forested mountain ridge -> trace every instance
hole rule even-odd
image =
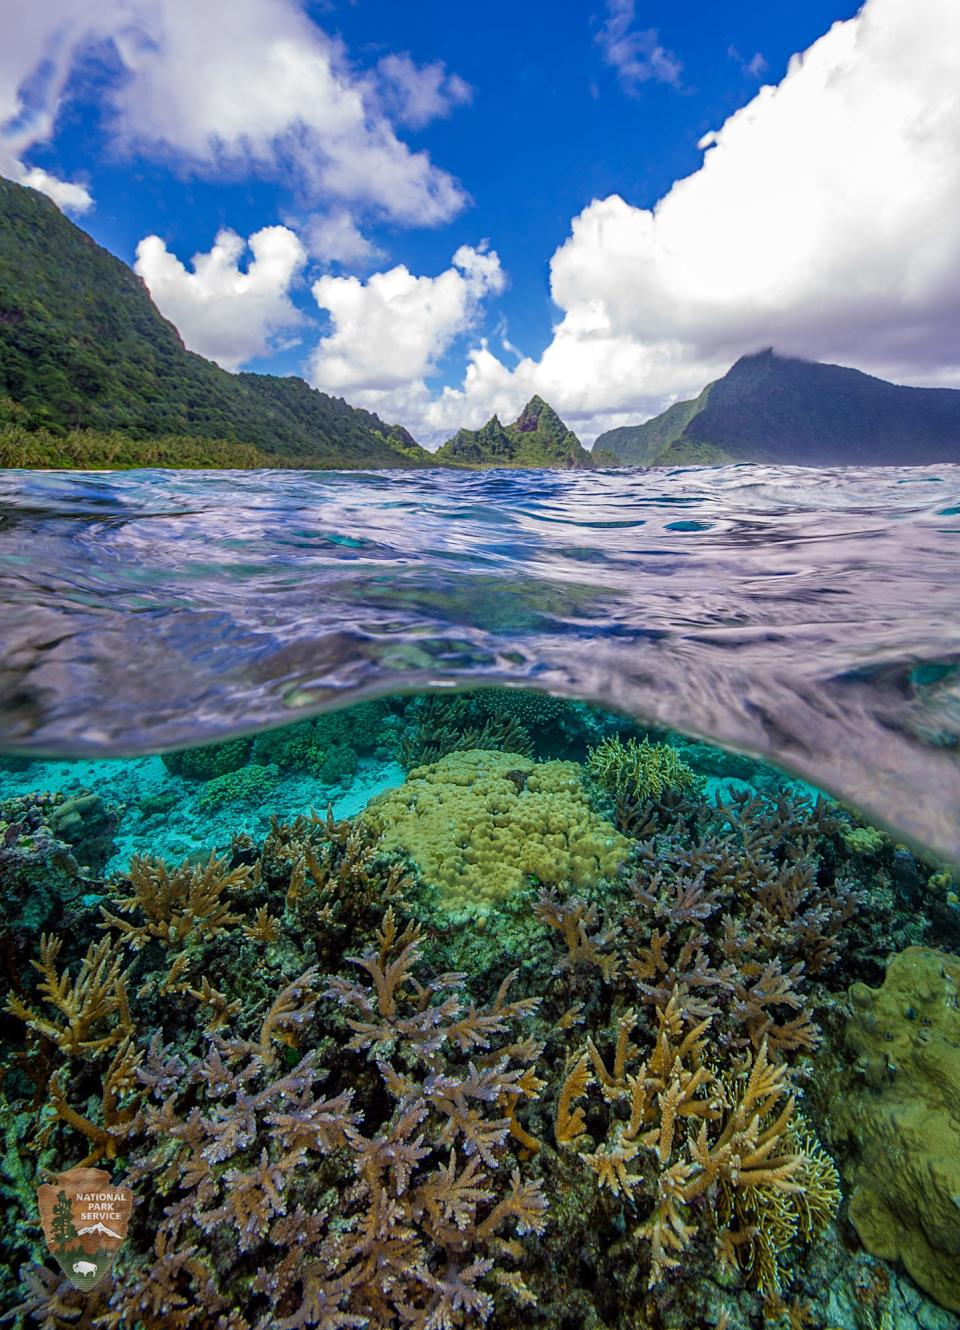
[[[247,445],[237,456],[265,458],[264,464],[345,467],[405,467],[435,464],[403,427],[386,425],[377,416],[310,388],[302,379],[230,372],[186,349],[175,327],[160,315],[140,277],[65,217],[46,195],[0,178],[0,430],[6,434],[5,458],[16,452],[13,431],[32,433],[31,453],[70,449],[70,431],[85,430],[91,450],[97,434],[123,436],[126,456],[136,456],[136,441],[166,441],[166,451],[186,457],[229,456],[229,443]],[[202,461],[185,460],[171,465],[203,465]]]
[[[820,466],[853,465],[921,465],[939,462],[960,462],[960,389],[900,386],[846,367],[785,357],[768,350],[739,359],[725,375],[707,386],[695,400],[676,403],[661,414],[637,426],[620,427],[600,435],[595,446],[614,451],[623,464],[645,466],[740,461],[771,464]]]
[[[548,404],[540,396],[534,396],[527,404],[515,422],[504,426],[496,415],[478,430],[462,429],[442,446],[434,456],[439,462],[473,467],[592,469],[597,462]]]

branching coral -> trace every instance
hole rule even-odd
[[[806,994],[811,977],[819,976],[834,963],[840,933],[864,898],[859,890],[821,870],[814,849],[822,812],[751,798],[704,809],[693,825],[662,831],[641,844],[629,900],[610,899],[601,930],[594,909],[571,899],[543,898],[535,908],[536,917],[565,937],[567,953],[560,966],[597,959],[590,953],[601,943],[605,980],[615,984],[627,1002],[662,1008],[676,995],[690,1019],[713,1018],[713,1038],[721,1049],[767,1046],[773,1057],[813,1050],[817,1037]]]
[[[329,811],[324,819],[315,814],[284,825],[274,819],[263,849],[262,872],[269,887],[284,888],[286,906],[299,932],[313,938],[318,962],[325,965],[340,958],[346,938],[356,940],[372,934],[387,905],[404,906],[407,893],[412,891],[414,879],[405,862],[385,852],[377,839],[363,823],[336,822]]]
[[[694,1204],[708,1193],[719,1198],[717,1240],[721,1250],[734,1249],[759,1287],[780,1290],[782,1260],[799,1232],[809,1239],[832,1214],[839,1200],[835,1173],[810,1132],[795,1125],[795,1105],[785,1067],[770,1064],[765,1044],[737,1073],[721,1075],[706,1057],[710,1017],[685,1030],[678,999],[657,1010],[656,1044],[645,1059],[632,1039],[637,1017],[629,1010],[618,1020],[612,1064],[608,1065],[591,1039],[568,1074],[558,1100],[555,1134],[558,1146],[575,1150],[602,1121],[606,1131],[593,1149],[578,1148],[579,1158],[596,1174],[597,1186],[640,1206],[652,1199],[652,1210],[634,1231],[649,1247],[651,1288],[678,1269],[680,1256],[699,1233],[702,1214]],[[581,1101],[597,1090],[604,1107],[585,1108]],[[616,1108],[622,1102],[627,1110],[621,1117]]]
[[[534,918],[558,932],[562,937],[567,949],[560,965],[565,968],[574,969],[579,965],[595,965],[608,983],[616,977],[621,962],[612,948],[615,939],[614,930],[608,927],[595,932],[599,924],[599,913],[596,906],[574,896],[564,899],[551,892],[542,892],[533,907]]]
[[[588,752],[586,766],[591,776],[613,796],[624,796],[635,801],[660,798],[664,794],[676,792],[700,793],[704,783],[669,745],[629,738],[625,744],[617,735],[605,738]]]
[[[532,1069],[541,1045],[514,1037],[514,1027],[534,1015],[536,1000],[509,998],[510,976],[488,1007],[466,1000],[459,974],[417,979],[422,944],[416,927],[401,928],[388,910],[371,951],[356,960],[363,979],[331,978],[328,987],[352,1034],[343,1049],[354,1061],[338,1069],[341,1086],[324,1095],[318,1087],[330,1078],[310,1044],[317,1015],[317,973],[309,970],[286,987],[250,1032],[211,1032],[205,1053],[189,1062],[155,1040],[135,1073],[146,1101],[138,1122],[144,1143],[130,1152],[132,1184],[163,1201],[151,1255],[110,1294],[111,1315],[124,1325],[172,1314],[176,1326],[206,1326],[234,1307],[229,1326],[273,1327],[408,1325],[416,1330],[473,1324],[491,1314],[497,1298],[522,1304],[531,1298],[516,1265],[523,1246],[505,1235],[542,1232],[547,1207],[538,1182],[525,1178],[509,1151],[517,1104],[535,1097],[541,1084]],[[242,1316],[234,1278],[238,1257],[257,1272],[244,1285]],[[363,1088],[370,1072],[380,1087],[372,1095]]]
[[[105,913],[106,936],[81,960],[70,937],[46,948],[7,1009],[29,1025],[28,1047],[4,1054],[5,1091],[19,1093],[18,1117],[46,1154],[120,1160],[140,1199],[116,1282],[93,1303],[101,1330],[138,1325],[230,1330],[372,1327],[436,1330],[517,1325],[535,1307],[544,1324],[708,1324],[685,1314],[720,1262],[729,1297],[774,1309],[804,1290],[794,1266],[837,1208],[836,1170],[793,1101],[814,1036],[811,1018],[860,898],[847,876],[852,860],[823,810],[762,799],[715,804],[675,791],[647,801],[643,843],[612,842],[635,866],[600,878],[600,853],[576,886],[575,858],[598,819],[575,766],[488,752],[447,758],[449,805],[437,798],[435,849],[455,846],[457,873],[484,871],[455,840],[455,804],[478,796],[487,849],[527,831],[537,864],[512,848],[506,862],[516,884],[542,883],[469,932],[442,910],[411,865],[411,849],[368,817],[347,823],[316,815],[274,825],[263,846],[238,836],[226,856],[204,866],[139,862]],[[34,1272],[24,1314],[54,1330],[83,1325],[88,1312],[65,1286]],[[438,791],[414,774],[390,804],[414,840]],[[32,1109],[20,1069],[32,1052],[43,1069]]]
[[[134,921],[122,918],[105,909],[101,909],[106,926],[117,928],[135,950],[154,938],[168,948],[179,947],[196,934],[212,937],[225,932],[242,918],[232,909],[231,892],[248,890],[256,877],[245,864],[231,869],[228,863],[212,854],[204,866],[196,866],[187,861],[172,870],[163,861],[136,857],[131,862],[129,873],[130,894],[117,900],[116,907],[122,914],[135,916]]]
[[[451,753],[472,750],[493,750],[517,753],[530,758],[533,753],[533,743],[529,732],[518,716],[508,709],[491,707],[484,702],[485,690],[479,694],[431,695],[418,700],[408,710],[408,726],[398,742],[396,752],[397,760],[407,769],[433,764]]]
[[[62,947],[62,939],[44,934],[41,940],[41,960],[30,962],[41,975],[39,994],[52,1011],[50,1017],[40,1015],[17,995],[8,997],[6,1010],[26,1023],[29,1028],[52,1040],[61,1052],[71,1055],[87,1055],[104,1051],[123,1042],[133,1029],[127,994],[128,971],[124,967],[124,958],[118,946],[108,938],[90,944],[74,980],[67,971],[58,974],[56,963]]]

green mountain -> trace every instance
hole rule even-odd
[[[495,414],[480,430],[462,429],[433,455],[442,464],[455,464],[473,467],[592,469],[596,464],[591,455],[542,398],[534,396],[527,404],[516,421],[504,427]]]
[[[739,359],[725,376],[708,385],[695,400],[677,403],[644,424],[613,429],[599,436],[596,446],[615,452],[624,464],[644,466],[740,461],[817,466],[850,465],[905,465],[960,461],[960,389],[902,387],[849,368],[783,357],[768,350]]]
[[[269,465],[383,468],[434,465],[433,459],[402,427],[386,425],[377,416],[310,388],[303,380],[248,373],[232,374],[185,348],[175,328],[157,311],[141,279],[71,222],[43,194],[0,178],[0,462],[5,465]]]

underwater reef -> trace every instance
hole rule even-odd
[[[957,1028],[960,921],[952,875],[773,769],[570,702],[497,688],[478,693],[391,699],[264,734],[163,757],[171,786],[233,810],[233,834],[179,860],[139,851],[119,863],[114,844],[134,811],[111,803],[108,789],[75,796],[41,790],[0,801],[0,941],[5,983],[0,1081],[5,1225],[0,1285],[4,1324],[53,1330],[379,1328],[626,1330],[956,1326],[959,1229],[947,1139],[960,1144],[960,1033]],[[96,1164],[133,1188],[137,1203],[113,1276],[87,1294],[74,1289],[44,1255],[35,1206],[35,1184],[77,1163]],[[349,817],[283,807],[284,773],[307,774],[322,794],[376,760],[393,777]]]

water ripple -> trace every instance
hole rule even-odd
[[[60,757],[141,753],[270,725],[376,693],[480,681],[524,683],[622,708],[652,721],[767,757],[854,803],[904,836],[960,859],[960,610],[953,518],[960,510],[960,468],[821,471],[739,466],[647,472],[550,473],[0,473],[0,749]]]

